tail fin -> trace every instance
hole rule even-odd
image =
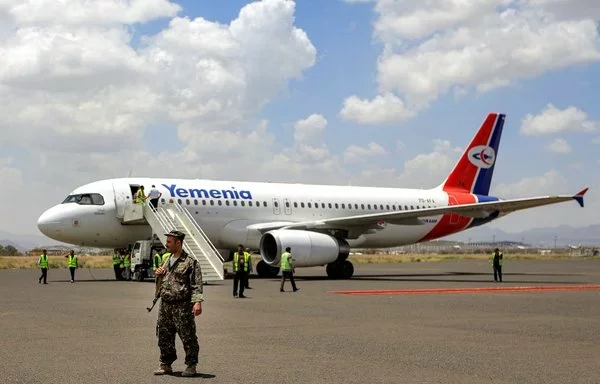
[[[505,114],[493,113],[489,113],[486,118],[450,174],[440,187],[445,191],[450,191],[472,193],[480,195],[488,195],[492,177],[498,153],[498,149],[505,119]]]

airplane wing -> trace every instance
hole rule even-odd
[[[263,233],[275,229],[304,229],[302,230],[337,228],[353,228],[360,227],[365,228],[374,227],[380,222],[401,225],[420,225],[425,224],[421,218],[453,213],[461,216],[477,218],[484,218],[496,212],[505,214],[525,209],[558,203],[575,199],[583,208],[583,197],[589,188],[586,188],[574,195],[563,195],[545,196],[476,203],[401,211],[386,212],[342,217],[320,220],[300,222],[288,222],[264,223],[248,226]]]

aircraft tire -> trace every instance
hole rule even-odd
[[[346,260],[342,261],[337,261],[333,263],[328,264],[326,268],[326,273],[330,279],[348,279],[353,276],[354,268],[352,263]]]
[[[257,263],[256,270],[257,275],[261,278],[276,278],[279,272],[279,268],[277,267],[270,266],[263,261],[265,260],[262,260]]]

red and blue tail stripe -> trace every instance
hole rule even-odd
[[[490,187],[505,119],[505,115],[497,113],[489,113],[485,120],[466,149],[450,174],[442,185],[442,189],[447,192],[471,193],[479,195],[488,195]]]

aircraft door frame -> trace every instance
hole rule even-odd
[[[281,212],[281,207],[280,202],[278,198],[274,198],[272,199],[273,207],[273,212],[275,215],[279,215]]]
[[[118,218],[123,218],[124,216],[125,206],[133,204],[131,193],[131,186],[127,183],[119,184],[121,183],[113,183],[112,188],[113,186],[114,197],[116,216]]]
[[[292,208],[290,200],[288,198],[284,198],[283,200],[284,204],[284,211],[286,215],[291,215],[292,213]]]
[[[459,222],[459,216],[456,214],[452,212],[450,214],[450,225],[457,225]],[[457,199],[453,196],[449,195],[449,204],[450,206],[454,205],[458,205],[458,203]]]

